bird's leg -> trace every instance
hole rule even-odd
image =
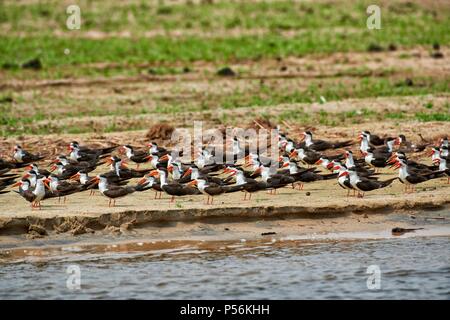
[[[157,199],[158,191],[155,191],[154,199]]]
[[[58,203],[62,202],[61,201],[61,197],[59,195],[58,197]]]
[[[111,199],[109,199],[108,207],[111,207]]]
[[[292,189],[296,188],[295,187],[294,183],[292,183]]]
[[[41,207],[41,203],[39,200],[38,205],[39,210],[43,209]]]
[[[213,199],[214,199],[212,195],[211,198],[211,203],[209,204],[213,205]]]
[[[66,196],[64,196],[64,199],[63,203],[66,203]]]
[[[140,170],[139,169],[140,164],[138,162],[136,169],[136,170]]]
[[[175,196],[172,196],[171,199],[170,203],[171,201],[173,203],[175,199]]]
[[[159,199],[163,198],[162,197],[162,191],[159,191]]]
[[[347,198],[348,198],[350,193],[350,189],[348,189],[347,192]]]
[[[244,191],[244,199],[243,200],[245,201],[247,196],[247,192]]]
[[[249,193],[249,200],[251,200],[252,194],[253,193]]]

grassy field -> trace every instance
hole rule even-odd
[[[381,1],[382,30],[368,30],[366,25],[368,1],[118,1],[79,1],[82,22],[80,30],[67,30],[65,23],[67,18],[66,9],[69,1],[6,1],[0,2],[0,135],[12,135],[58,133],[108,132],[147,129],[149,114],[156,123],[160,115],[175,115],[195,113],[199,119],[213,120],[212,124],[238,122],[233,115],[234,109],[266,107],[279,108],[274,120],[294,120],[304,124],[318,123],[325,126],[347,125],[378,120],[395,122],[414,121],[449,121],[449,80],[450,4],[444,1]],[[410,110],[361,109],[331,112],[325,108],[310,113],[307,104],[382,97],[425,96],[429,97]],[[229,77],[217,76],[217,70],[230,65],[237,75]],[[434,103],[434,96],[444,98],[444,102]],[[288,111],[279,105],[291,105]],[[190,125],[182,120],[179,125]],[[219,109],[221,114],[211,116]],[[267,113],[261,108],[260,116]],[[84,120],[74,125],[74,120]]]

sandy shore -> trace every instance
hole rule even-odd
[[[70,235],[93,234],[106,231],[116,235],[124,233],[132,229],[158,228],[160,224],[176,224],[182,235],[184,230],[176,223],[201,223],[206,220],[213,221],[218,225],[237,222],[270,219],[282,222],[284,218],[313,220],[320,226],[323,221],[340,221],[351,226],[346,231],[353,231],[350,217],[377,217],[376,213],[408,212],[412,210],[443,209],[450,205],[450,188],[445,179],[437,179],[421,184],[418,188],[418,193],[404,195],[402,183],[396,181],[388,188],[368,193],[365,198],[346,197],[346,192],[340,188],[335,180],[321,181],[306,185],[303,191],[287,188],[279,189],[276,196],[261,192],[254,195],[252,201],[243,201],[243,192],[218,196],[213,205],[205,205],[203,195],[177,198],[174,203],[170,203],[167,194],[161,199],[154,199],[154,191],[137,193],[119,200],[116,207],[108,209],[108,199],[98,194],[90,197],[87,192],[70,196],[67,203],[58,203],[57,198],[44,201],[42,210],[31,210],[28,203],[12,192],[0,197],[0,244],[3,236],[19,235],[23,237],[34,238],[46,235],[52,236],[61,233]],[[395,172],[385,169],[381,175],[381,180],[395,176]],[[318,232],[331,231],[318,228]],[[167,231],[165,227],[160,232]]]

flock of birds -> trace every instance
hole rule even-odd
[[[81,146],[75,140],[69,144],[69,155],[60,155],[52,160],[50,171],[39,167],[38,163],[45,160],[45,156],[30,153],[18,145],[15,146],[11,161],[0,159],[0,194],[9,192],[8,187],[20,187],[15,192],[31,203],[31,208],[41,209],[41,202],[46,199],[55,198],[65,202],[67,196],[89,190],[91,196],[97,190],[109,199],[109,206],[115,206],[116,199],[138,192],[153,190],[156,198],[161,198],[163,192],[171,196],[171,202],[177,197],[189,195],[206,195],[206,204],[213,204],[214,197],[225,193],[244,192],[244,200],[250,200],[253,193],[265,190],[272,194],[276,194],[278,188],[289,187],[303,189],[304,184],[322,180],[336,179],[339,186],[347,190],[347,198],[353,190],[353,196],[363,197],[366,192],[387,187],[397,179],[405,185],[405,192],[414,192],[417,184],[433,179],[447,176],[450,184],[450,169],[449,143],[447,137],[442,138],[436,147],[431,143],[415,145],[406,140],[404,134],[397,137],[381,137],[364,130],[359,135],[361,157],[357,158],[348,148],[355,143],[351,140],[335,142],[314,139],[310,131],[303,132],[301,141],[295,141],[278,130],[278,145],[281,156],[275,160],[263,154],[252,153],[248,146],[242,147],[239,139],[233,137],[231,154],[216,157],[213,148],[208,145],[200,149],[194,161],[187,163],[181,161],[182,153],[160,147],[155,143],[150,143],[147,150],[137,150],[129,145],[107,147],[98,149]],[[432,161],[432,165],[423,164],[407,158],[407,154],[424,151],[429,148]],[[378,168],[390,166],[399,170],[398,177],[380,181]],[[102,165],[108,165],[110,170],[92,177],[88,175]],[[23,168],[26,170],[22,178],[16,182],[19,170]],[[147,169],[139,169],[139,165],[149,163],[152,167]],[[127,168],[129,162],[136,163],[136,169]],[[128,182],[134,178],[139,178],[137,185]],[[323,173],[317,166],[322,166],[329,173]]]

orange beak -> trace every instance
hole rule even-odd
[[[315,164],[318,165],[322,164],[324,162],[322,161],[324,160],[320,159],[316,161]]]
[[[394,153],[393,156],[392,154],[386,162],[389,164],[394,163],[396,160],[397,157]]]
[[[286,162],[282,164],[282,168],[287,167],[290,165],[288,164],[290,163]]]
[[[50,179],[46,178],[48,179],[44,179],[43,182],[46,188],[50,190],[50,187],[48,183],[49,183]]]
[[[144,185],[142,184],[146,183],[147,179],[146,181],[146,178],[141,178],[138,182],[139,185]]]
[[[56,170],[57,168],[54,164],[52,167],[51,165],[50,171],[52,172]]]
[[[291,158],[296,157],[298,154],[299,153],[295,150],[293,151],[289,154],[290,159]]]
[[[149,176],[158,177],[159,177],[159,172],[156,170],[154,170],[150,172],[149,175]]]
[[[23,184],[22,181],[19,181],[14,184],[11,186],[14,187],[21,186]]]
[[[164,155],[159,158],[160,162],[163,161],[168,161],[169,159],[168,155],[166,155],[168,154]]]
[[[334,166],[333,163],[330,162],[327,166],[327,169],[331,170],[333,167]]]
[[[398,169],[402,166],[401,165],[399,161],[395,161],[397,162],[392,166],[396,169]]]
[[[192,170],[193,169],[189,168],[183,173],[182,177],[185,177],[189,175],[192,171]]]
[[[261,173],[262,171],[261,167],[257,168],[254,172],[255,173]]]
[[[197,181],[195,180],[194,180],[190,182],[186,185],[192,186],[196,186],[197,185]]]
[[[339,177],[346,176],[350,174],[346,171],[345,171],[343,172],[340,174],[339,173]]]

